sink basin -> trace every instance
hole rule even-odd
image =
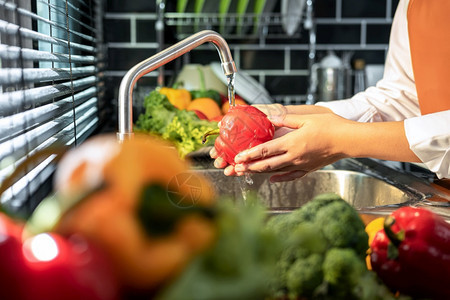
[[[300,179],[291,182],[273,183],[269,182],[270,174],[252,174],[253,185],[247,184],[243,177],[228,177],[224,175],[222,170],[215,169],[197,170],[213,182],[216,192],[220,195],[230,196],[237,201],[242,201],[243,195],[242,191],[252,191],[256,192],[261,202],[272,211],[288,211],[300,207],[315,196],[323,193],[327,193],[331,192],[339,195],[357,209],[368,208],[391,205],[401,204],[406,202],[410,199],[402,190],[381,180],[359,172],[343,170],[319,170],[311,173]]]

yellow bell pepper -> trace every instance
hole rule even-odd
[[[383,217],[379,217],[369,222],[365,228],[365,230],[369,237],[368,242],[369,247],[370,247],[371,244],[377,232],[383,228],[385,218]],[[368,253],[366,257],[366,264],[368,269],[370,270],[372,269],[370,261],[370,248],[369,248]]]
[[[181,110],[186,109],[189,105],[191,101],[191,95],[189,91],[185,89],[163,87],[161,88],[160,88],[159,92],[164,95],[169,99],[170,103],[176,107]]]

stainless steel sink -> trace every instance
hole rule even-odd
[[[343,170],[321,170],[313,172],[300,179],[291,182],[273,183],[269,182],[270,174],[253,174],[251,177],[253,181],[252,185],[247,184],[243,178],[231,177],[224,176],[222,170],[213,169],[197,170],[212,181],[218,195],[227,195],[238,201],[243,200],[243,192],[253,191],[257,193],[258,197],[263,204],[273,211],[288,211],[300,207],[315,196],[324,193],[332,192],[337,194],[358,209],[402,204],[410,200],[409,195],[400,189],[381,180],[360,172]]]

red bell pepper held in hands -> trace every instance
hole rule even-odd
[[[441,217],[426,209],[409,207],[403,207],[392,213],[385,221],[385,229],[378,232],[371,245],[371,263],[373,269],[390,288],[412,296],[423,297],[435,299],[450,299],[450,287],[447,282],[450,277],[450,225]]]
[[[255,107],[247,105],[237,105],[235,106],[231,106],[228,113],[222,118],[220,125],[219,132],[215,131],[206,133],[203,140],[206,141],[207,136],[219,133],[219,137],[215,140],[215,147],[219,156],[223,158],[229,165],[235,165],[234,159],[236,155],[242,151],[256,146],[272,139],[274,134],[274,127],[265,114]]]

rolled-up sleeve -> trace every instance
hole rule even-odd
[[[411,149],[422,162],[433,172],[440,178],[449,177],[450,175],[450,110],[412,118],[406,119],[404,123],[405,132]]]

